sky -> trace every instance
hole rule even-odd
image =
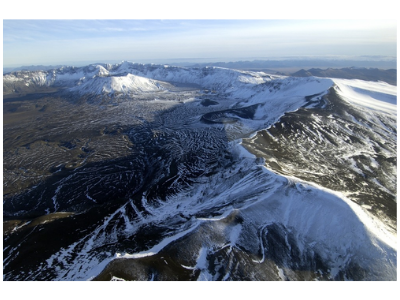
[[[38,19],[26,19],[13,16],[3,19],[3,67],[14,67],[26,65],[84,64],[98,62],[112,63],[124,60],[136,62],[159,63],[163,60],[167,61],[195,61],[199,59],[211,61],[227,61],[276,58],[283,57],[326,57],[371,56],[396,56],[397,35],[396,30],[396,19],[287,19],[249,18],[245,19],[231,18],[204,18],[186,19],[182,18],[156,19],[151,18],[147,19],[131,18],[120,19],[104,18],[104,14],[86,19],[60,18],[40,18],[40,13]]]

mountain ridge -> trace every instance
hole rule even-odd
[[[265,72],[260,72],[237,70],[222,67],[210,66],[198,68],[178,67],[166,65],[145,64],[135,63],[125,61],[118,64],[99,64],[80,67],[62,67],[45,71],[17,71],[3,75],[3,92],[5,96],[22,94],[32,92],[49,87],[66,87],[72,91],[82,94],[86,93],[97,94],[116,92],[129,93],[137,93],[143,90],[138,81],[128,79],[130,75],[161,81],[156,84],[160,87],[167,82],[175,82],[197,84],[208,89],[217,89],[226,91],[232,87],[240,88],[258,85],[262,83],[267,84],[273,79],[283,79],[286,75],[269,74]],[[396,70],[384,70],[368,68],[352,68],[335,69],[331,68],[327,69],[312,68],[307,70],[303,69],[291,74],[292,77],[308,77],[312,76],[326,78],[360,79],[370,81],[384,81],[393,85],[397,85],[397,75]],[[95,79],[103,77],[115,78],[113,80],[105,80]],[[125,81],[124,88],[122,84],[118,87],[117,81]],[[111,88],[111,81],[113,81],[116,89]],[[102,87],[96,86],[103,83]],[[151,86],[150,81],[146,85]],[[134,82],[138,83],[136,87]]]

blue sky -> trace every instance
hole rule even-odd
[[[231,61],[240,59],[285,57],[290,56],[354,56],[369,55],[396,56],[397,35],[396,30],[396,20],[219,20],[179,20],[173,19],[159,20],[12,20],[4,19],[3,24],[3,67],[43,64],[73,64],[91,62],[114,62],[124,60],[142,62],[158,62],[171,59],[188,60],[195,58],[215,59],[219,61]]]

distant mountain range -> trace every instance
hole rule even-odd
[[[268,59],[260,58],[255,58],[252,60],[240,60],[228,62],[218,61],[208,61],[205,59],[188,59],[162,60],[158,59],[150,62],[157,64],[165,64],[184,67],[198,67],[215,66],[234,69],[269,72],[270,71],[293,72],[301,69],[318,68],[340,68],[359,67],[366,68],[393,69],[397,69],[397,59],[394,57],[364,56],[363,57],[351,58],[295,58]],[[19,71],[45,71],[59,68],[67,65],[36,65],[16,67],[9,67],[3,68],[3,73]],[[69,63],[68,65],[84,65],[73,63]],[[96,65],[101,63],[89,63]],[[291,71],[287,70],[292,69]]]
[[[3,73],[6,73],[18,71],[40,71],[38,70],[44,71],[61,68],[64,65],[47,65],[49,66],[41,65],[32,65],[30,66],[24,66],[13,68],[3,68]]]
[[[242,70],[257,71],[261,71],[274,74],[294,76],[295,77],[307,77],[311,76],[337,78],[352,79],[360,79],[370,81],[384,81],[393,85],[397,85],[397,77],[396,60],[381,61],[363,60],[275,60],[256,60],[252,61],[225,62],[209,63],[204,63],[192,65],[192,67],[199,67],[212,66]],[[298,71],[292,73],[289,69],[295,69],[302,68]]]
[[[302,69],[296,72],[291,74],[291,76],[298,77],[307,77],[311,76],[324,77],[334,78],[353,79],[359,79],[369,81],[383,81],[388,83],[392,85],[397,85],[397,70],[395,69],[384,70],[375,68],[360,68],[353,67],[349,68],[334,69],[332,68],[327,69],[323,69],[313,68],[308,70]]]
[[[364,59],[355,60],[335,59],[298,59],[276,60],[259,60],[247,61],[225,62],[205,63],[201,63],[190,65],[190,67],[196,67],[215,66],[227,68],[247,70],[253,70],[253,71],[270,69],[274,70],[279,69],[298,68],[296,69],[321,68],[346,68],[353,67],[368,68],[391,69],[397,69],[397,59],[379,60],[372,58],[366,58]]]

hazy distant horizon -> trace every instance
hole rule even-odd
[[[353,60],[357,61],[361,60],[382,61],[390,61],[397,60],[397,56],[362,55],[360,56],[347,56],[343,55],[341,56],[321,55],[319,56],[283,56],[261,57],[236,57],[232,58],[216,57],[193,57],[171,58],[158,58],[154,59],[146,58],[136,59],[132,58],[128,58],[120,60],[119,59],[97,60],[88,60],[66,61],[60,61],[56,63],[48,64],[22,64],[26,66],[41,65],[77,65],[79,64],[84,65],[96,63],[117,63],[123,61],[128,61],[142,63],[163,63],[172,62],[183,63],[187,62],[194,63],[219,62],[253,61],[257,60],[268,61],[302,60]],[[21,67],[21,64],[5,65],[4,63],[4,67]]]
[[[396,20],[3,20],[3,68],[31,65],[83,65],[96,62],[113,63],[123,61],[132,61],[142,63],[166,63],[174,61],[213,62],[226,62],[244,60],[288,58],[309,58],[313,59],[330,57],[342,59],[348,57],[396,57],[397,50]]]

